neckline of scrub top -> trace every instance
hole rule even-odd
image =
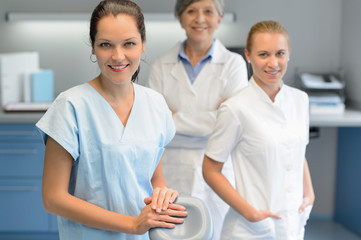
[[[266,102],[274,106],[276,106],[279,104],[281,97],[283,94],[283,88],[284,84],[282,80],[281,79],[280,89],[276,95],[275,97],[275,101],[273,103],[272,101],[265,91],[259,86],[252,76],[252,77],[249,82],[252,86],[253,85],[257,92],[259,92],[259,96]]]
[[[118,120],[120,124],[123,129],[123,133],[121,139],[122,139],[125,134],[126,130],[126,129],[130,127],[129,125],[133,123],[132,119],[134,114],[133,112],[135,111],[137,102],[136,89],[136,84],[132,83],[131,83],[133,87],[133,96],[134,94],[133,104],[128,118],[127,122],[125,126],[124,125],[114,110],[111,106],[101,94],[94,88],[88,83],[86,83],[99,98],[104,102],[108,109],[112,112],[114,117]]]

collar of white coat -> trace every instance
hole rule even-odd
[[[260,98],[264,101],[273,105],[278,105],[282,100],[284,93],[283,95],[284,90],[283,90],[285,85],[284,84],[283,80],[281,80],[280,89],[278,93],[277,93],[275,97],[275,101],[273,102],[263,89],[258,85],[254,79],[254,77],[252,76],[249,82],[249,84],[258,94]]]
[[[180,48],[178,55],[178,60],[182,60],[182,59],[190,63],[190,61],[188,57],[185,53],[184,48],[185,50],[185,45],[187,41],[188,40],[185,40],[181,43]],[[209,50],[205,56],[199,61],[201,63],[210,60],[212,61],[214,53],[215,43],[214,45],[215,40],[215,38],[212,42],[211,48]]]
[[[215,39],[214,44],[215,44],[212,59],[212,63],[224,63],[228,60],[226,54],[225,56],[225,52],[227,52],[227,50],[223,44],[217,39]],[[168,56],[164,59],[163,60],[164,63],[171,63],[175,64],[179,61],[178,56],[181,46],[181,45],[183,42],[184,41],[180,41],[168,52],[170,53],[166,55]]]

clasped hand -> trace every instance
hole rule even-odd
[[[138,234],[142,234],[146,232],[151,228],[158,227],[170,228],[174,228],[176,223],[183,223],[183,217],[188,216],[184,206],[173,204],[178,195],[177,191],[164,187],[162,188],[155,188],[153,191],[152,197],[148,197],[144,199],[146,205],[140,214],[137,218],[136,222],[136,231]]]

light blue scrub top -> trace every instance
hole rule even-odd
[[[163,97],[154,91],[134,83],[135,100],[126,127],[122,123],[112,108],[100,94],[87,83],[69,89],[60,94],[49,109],[36,125],[39,128],[45,142],[48,135],[56,141],[71,154],[74,160],[69,187],[69,192],[79,198],[111,211],[137,217],[144,206],[144,198],[152,195],[151,179],[165,147],[171,140],[175,133],[175,128],[170,111]],[[140,235],[131,235],[92,228],[58,216],[58,222],[60,239],[69,240],[92,240],[149,239],[148,234]]]

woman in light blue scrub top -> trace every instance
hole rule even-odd
[[[126,0],[104,0],[94,9],[90,24],[90,37],[92,50],[101,71],[100,75],[91,81],[72,88],[60,94],[49,109],[36,125],[39,129],[46,144],[43,180],[43,201],[45,209],[49,212],[58,215],[59,234],[61,239],[71,240],[112,239],[149,239],[147,232],[150,228],[157,227],[173,228],[176,223],[182,223],[186,213],[184,207],[172,203],[178,195],[177,191],[168,188],[163,176],[161,158],[164,148],[171,140],[176,132],[171,114],[163,97],[154,91],[134,83],[139,71],[140,55],[144,52],[145,36],[144,17],[139,7],[133,2]]]

